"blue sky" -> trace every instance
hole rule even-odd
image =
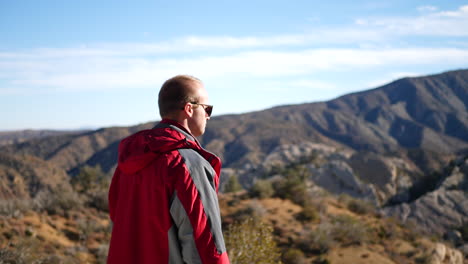
[[[157,108],[157,94],[163,81],[177,74],[190,74],[202,79],[208,91],[216,115],[254,111],[279,105],[328,100],[347,93],[374,88],[402,77],[423,75],[468,68],[468,1],[288,1],[131,1],[90,1],[6,0],[0,3],[0,130],[35,129],[68,129],[130,125],[159,119]]]

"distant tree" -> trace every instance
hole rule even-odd
[[[311,202],[306,202],[303,207],[301,212],[300,212],[296,215],[296,219],[303,222],[309,222],[314,221],[319,219],[319,210],[316,205]]]
[[[89,166],[85,166],[81,168],[78,174],[71,179],[71,183],[75,190],[81,193],[86,193],[92,190],[101,186],[106,179],[105,175],[99,165],[93,167]]]
[[[303,206],[306,202],[308,198],[307,191],[307,181],[310,176],[310,171],[305,167],[301,165],[296,165],[285,169],[281,174],[283,175],[283,179],[274,183],[275,195],[283,199],[288,199],[299,205]]]
[[[252,187],[249,192],[250,196],[253,197],[257,197],[262,199],[271,197],[274,193],[274,190],[272,184],[269,180],[257,180]]]
[[[235,192],[239,191],[243,189],[239,182],[238,178],[239,177],[235,175],[231,175],[226,183],[224,187],[224,192],[227,193]]]

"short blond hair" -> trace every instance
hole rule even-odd
[[[193,83],[202,83],[200,79],[189,75],[178,75],[165,81],[161,88],[159,93],[158,100],[159,111],[161,118],[163,118],[172,113],[178,110],[182,109],[184,104],[190,102],[194,103],[198,103],[199,98],[196,97],[195,91],[193,88]]]

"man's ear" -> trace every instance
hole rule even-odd
[[[189,116],[187,117],[192,117],[193,113],[193,105],[189,103],[186,103],[184,106],[184,111],[185,115]]]

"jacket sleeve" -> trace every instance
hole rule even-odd
[[[222,264],[229,263],[221,228],[221,221],[215,183],[216,174],[210,164],[193,150],[183,149],[179,151],[181,155],[179,160],[172,169],[171,177],[176,177],[174,183],[174,192],[172,196],[170,210],[171,216],[177,228],[177,235],[179,242],[182,256],[185,263],[213,263]]]
[[[120,172],[119,168],[117,168],[114,173],[113,178],[112,176],[111,183],[109,189],[108,195],[108,199],[109,215],[111,219],[111,221],[115,222],[115,213],[117,201],[118,200],[119,188]]]

